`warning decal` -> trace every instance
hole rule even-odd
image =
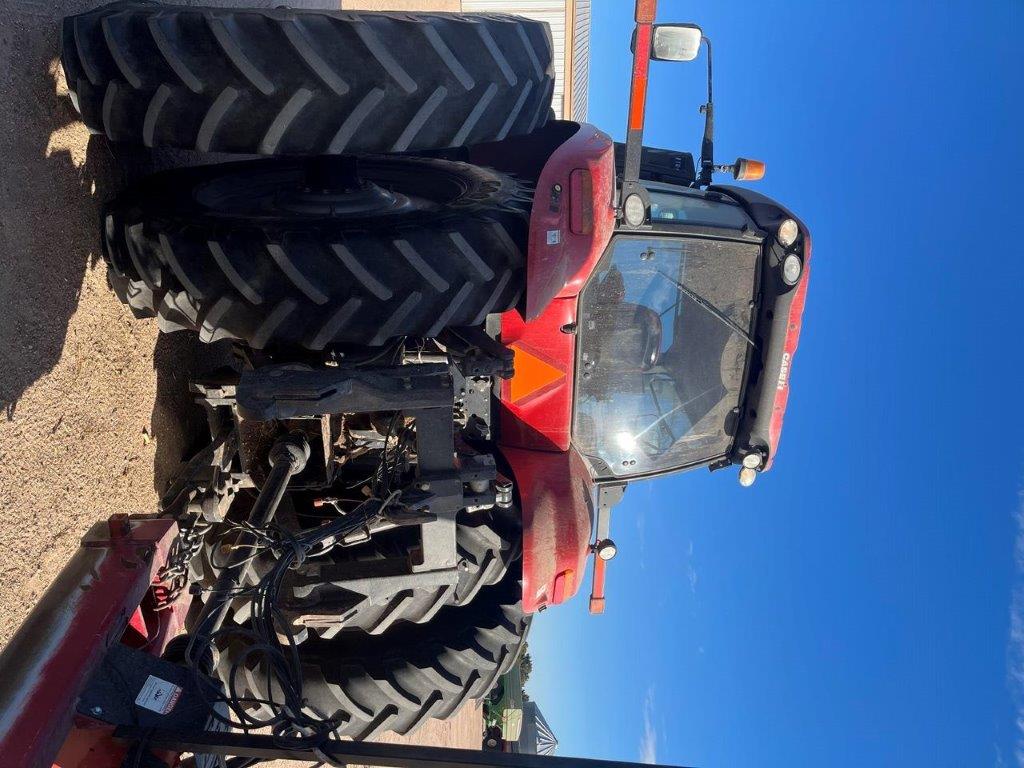
[[[565,378],[566,373],[527,351],[517,344],[512,344],[515,355],[515,373],[510,384],[511,402],[517,403],[542,389]]]
[[[136,705],[160,714],[165,715],[173,710],[182,692],[180,687],[150,674],[143,686],[135,701]]]

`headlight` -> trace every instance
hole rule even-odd
[[[788,248],[796,242],[799,234],[799,229],[797,223],[792,219],[785,219],[780,225],[777,231],[777,240],[782,246]]]
[[[609,561],[615,557],[617,553],[617,547],[611,539],[606,539],[597,543],[595,547],[595,553],[601,560]]]
[[[624,200],[623,213],[624,219],[627,224],[633,227],[637,227],[643,224],[646,218],[646,207],[643,200],[639,194],[631,194]]]
[[[802,263],[800,257],[795,254],[791,254],[785,257],[782,267],[782,272],[783,280],[789,285],[794,285],[799,281],[802,271]]]
[[[754,452],[744,455],[742,462],[743,467],[754,469],[760,467],[762,461],[760,453]]]

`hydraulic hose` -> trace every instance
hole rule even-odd
[[[200,635],[206,638],[213,636],[222,626],[231,602],[231,596],[236,585],[243,584],[253,565],[252,551],[258,540],[252,531],[263,529],[273,520],[291,478],[303,470],[310,455],[310,448],[305,436],[296,431],[277,441],[271,450],[269,458],[272,468],[249,515],[248,529],[241,532],[236,540],[232,553],[219,575],[210,598],[196,626]]]

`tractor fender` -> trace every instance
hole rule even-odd
[[[563,452],[545,452],[515,448],[503,448],[502,453],[511,470],[518,493],[522,514],[523,536],[523,610],[530,614],[564,602],[576,594],[582,581],[589,551],[593,517],[594,484],[584,461],[574,448]]]
[[[528,323],[540,316],[556,297],[574,297],[578,295],[610,241],[615,223],[614,193],[615,183],[614,145],[610,137],[592,125],[583,122],[575,133],[556,148],[544,165],[537,182],[530,220],[524,317]]]
[[[515,376],[501,383],[500,443],[505,446],[546,451],[564,451],[569,448],[573,382],[576,349],[574,332],[579,294],[608,246],[616,222],[613,201],[615,175],[614,146],[610,138],[590,124],[579,124],[578,129],[560,142],[548,157],[539,176],[531,212],[526,277],[526,297],[524,314],[512,309],[502,315],[501,338],[515,352]]]

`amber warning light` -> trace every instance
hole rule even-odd
[[[766,167],[764,162],[757,160],[742,158],[738,158],[735,163],[728,165],[714,165],[715,172],[731,173],[737,181],[758,181],[764,178]]]

